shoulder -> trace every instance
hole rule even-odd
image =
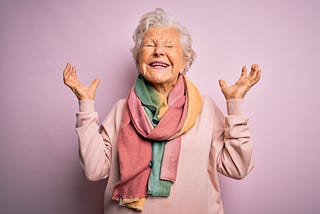
[[[115,103],[109,112],[107,116],[104,120],[102,124],[107,130],[111,125],[112,127],[116,126],[116,128],[119,126],[121,121],[122,115],[123,110],[126,104],[126,99],[120,99]]]
[[[203,105],[202,107],[202,111],[207,112],[207,111],[216,112],[220,112],[220,110],[216,103],[215,102],[212,98],[206,95],[203,95],[202,98]]]
[[[109,113],[107,117],[114,117],[114,116],[118,117],[122,115],[123,109],[125,107],[126,103],[126,99],[121,99],[117,101],[112,108]]]
[[[211,97],[204,95],[206,96],[202,96],[202,100],[203,104],[202,106],[202,110],[198,118],[200,123],[211,124],[212,124],[217,127],[223,126],[225,117],[215,102]]]
[[[112,112],[113,111],[117,111],[121,110],[122,112],[122,110],[126,104],[126,99],[121,99],[117,101],[114,105],[111,111]]]

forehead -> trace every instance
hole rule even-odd
[[[145,34],[143,40],[155,40],[166,41],[170,40],[177,41],[180,39],[180,34],[179,30],[173,27],[151,27]]]

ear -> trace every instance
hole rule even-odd
[[[183,65],[183,70],[179,72],[182,74],[184,74],[185,73],[188,62],[188,57],[184,56]]]
[[[139,71],[140,73],[140,64],[139,60],[140,62],[140,57],[137,58],[139,59],[135,61],[136,63],[136,67]]]

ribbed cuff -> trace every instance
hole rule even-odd
[[[227,107],[227,111],[228,115],[243,115],[242,108],[242,99],[229,99],[231,100],[227,100],[226,103]]]
[[[79,112],[94,112],[94,100],[79,100]]]

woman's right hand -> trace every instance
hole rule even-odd
[[[89,87],[83,86],[81,82],[79,80],[76,74],[76,68],[67,63],[67,64],[64,70],[63,75],[64,84],[68,86],[74,93],[77,96],[78,100],[83,100],[87,99],[91,100],[95,100],[96,89],[100,81],[99,79],[94,79]]]

